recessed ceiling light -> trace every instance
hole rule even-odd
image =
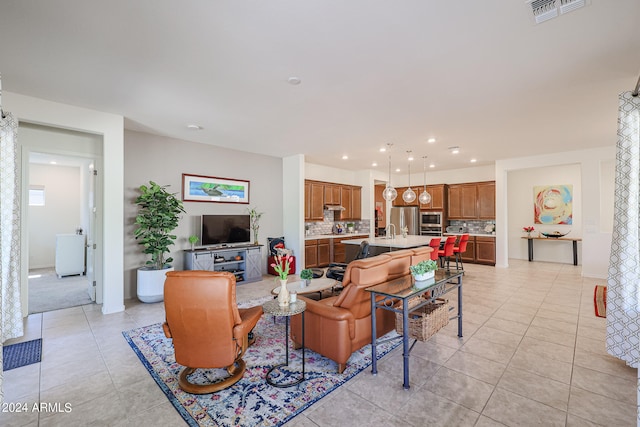
[[[387,149],[383,147],[378,150],[381,152],[385,152],[386,150]]]
[[[474,158],[473,158],[469,161],[472,163],[474,163],[478,160]]]
[[[435,163],[434,165],[433,163],[428,166],[431,168],[435,168]]]
[[[348,158],[348,156],[347,155],[343,155],[342,158],[343,160],[347,160]]]
[[[408,159],[408,161],[413,161],[414,159],[414,157],[413,156],[409,156]]]
[[[301,79],[298,77],[293,76],[288,78],[287,82],[292,85],[298,85],[301,83]]]
[[[58,163],[55,161],[50,161],[50,164],[54,165]]]
[[[453,146],[448,148],[450,150],[451,154],[458,154],[459,152],[459,147],[457,146]]]
[[[396,168],[395,170],[396,172],[400,172],[402,170],[400,168]]]
[[[372,167],[377,167],[378,166],[376,162],[373,162],[372,165]]]
[[[430,138],[426,141],[429,143],[435,143],[436,141],[436,139],[432,137],[433,138]]]
[[[201,130],[202,128],[202,127],[196,124],[188,124],[186,127],[191,130]]]

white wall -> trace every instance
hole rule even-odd
[[[100,265],[106,266],[103,272],[96,268],[96,279],[104,283],[102,313],[107,314],[124,310],[123,291],[123,216],[123,138],[124,120],[122,116],[87,109],[26,96],[4,91],[3,96],[3,110],[13,113],[20,122],[27,122],[100,135],[103,140],[103,181],[102,200],[98,201],[104,208],[100,211],[104,214],[100,219],[103,230],[103,241],[99,241],[96,257],[100,258]],[[27,313],[27,282],[28,262],[26,251],[23,251],[21,263],[22,312]],[[21,246],[28,247],[26,224],[23,224]],[[23,198],[22,213],[26,211],[24,200],[27,188],[23,188]],[[18,135],[19,144],[22,138]],[[23,176],[23,182],[27,178]]]
[[[81,198],[80,177],[80,168],[78,167],[32,164],[29,169],[29,184],[43,186],[45,193],[45,206],[29,206],[29,269],[53,267],[55,263],[55,252],[56,234],[73,234],[80,225]]]
[[[173,266],[177,270],[183,269],[184,259],[182,250],[190,248],[187,238],[193,234],[198,234],[199,219],[202,214],[245,214],[250,206],[264,213],[260,221],[259,242],[266,245],[268,237],[284,235],[283,220],[283,161],[279,158],[237,151],[206,144],[202,144],[132,131],[125,131],[124,180],[124,227],[123,231],[124,247],[124,296],[133,299],[136,295],[136,272],[148,259],[133,236],[135,218],[137,211],[135,200],[139,194],[138,188],[151,180],[161,185],[169,185],[169,191],[181,194],[182,173],[245,180],[250,180],[250,204],[195,202],[184,202],[186,212],[175,232],[178,238],[169,255],[174,258]],[[266,273],[266,249],[262,247],[263,273]]]
[[[507,184],[508,216],[509,258],[520,259],[528,259],[527,240],[521,238],[526,235],[521,228],[532,225],[535,229],[534,236],[541,232],[548,232],[559,231],[563,233],[569,233],[567,237],[581,238],[583,221],[582,204],[581,169],[579,164],[523,169],[509,172]],[[573,185],[573,225],[554,225],[534,224],[534,189],[537,185]],[[567,263],[573,263],[572,242],[549,242],[537,239],[534,243],[534,259],[540,261]],[[582,244],[578,243],[578,255]],[[577,260],[581,263],[580,255]]]

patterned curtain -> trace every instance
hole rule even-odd
[[[630,366],[638,368],[640,364],[640,150],[640,97],[633,97],[629,91],[619,95],[618,141],[617,146],[615,184],[614,219],[607,289],[607,326],[606,343],[607,351],[612,355],[623,360]],[[640,372],[639,370],[638,389],[638,399],[640,404]],[[640,410],[638,416],[638,426],[640,426]]]
[[[3,114],[0,108],[0,350],[5,340],[23,335],[23,318],[21,309],[20,286],[20,184],[18,169],[17,132],[18,125],[10,113]],[[4,396],[2,390],[2,351],[0,351],[0,403],[4,401]]]

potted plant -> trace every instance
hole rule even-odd
[[[259,225],[259,221],[261,217],[264,213],[263,212],[259,212],[258,213],[257,208],[249,208],[251,209],[247,209],[249,213],[250,217],[250,222],[254,237],[254,245],[259,245],[258,235]]]
[[[191,249],[192,251],[194,250],[194,246],[198,241],[199,240],[198,236],[194,235],[191,235],[188,239],[188,240],[191,245]]]
[[[410,266],[410,270],[416,281],[424,281],[434,277],[435,271],[438,267],[436,261],[430,259],[422,261],[415,265]]]
[[[182,202],[166,190],[167,186],[161,186],[150,180],[149,185],[141,185],[139,189],[140,193],[135,202],[138,206],[138,213],[135,220],[137,227],[134,232],[135,239],[144,247],[143,253],[150,255],[150,260],[146,261],[146,266],[138,269],[137,282],[137,296],[143,302],[158,302],[163,300],[163,289],[166,272],[174,269],[169,265],[174,259],[170,257],[165,259],[165,254],[170,252],[169,247],[175,243],[176,236],[170,233],[178,226],[181,213],[185,212]]]
[[[303,282],[303,286],[306,286],[310,284],[311,280],[313,277],[313,273],[311,269],[303,269],[300,274],[300,278],[301,278]]]

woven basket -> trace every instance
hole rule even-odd
[[[411,307],[419,304],[424,299],[420,298],[415,298],[408,301],[410,310],[408,322],[409,332],[409,337],[416,340],[425,341],[449,323],[449,309],[448,300],[438,299],[435,302],[429,303],[415,310],[411,310]],[[403,318],[402,313],[396,313],[395,323],[395,327],[398,334],[403,334]],[[401,303],[398,308],[402,307]]]

